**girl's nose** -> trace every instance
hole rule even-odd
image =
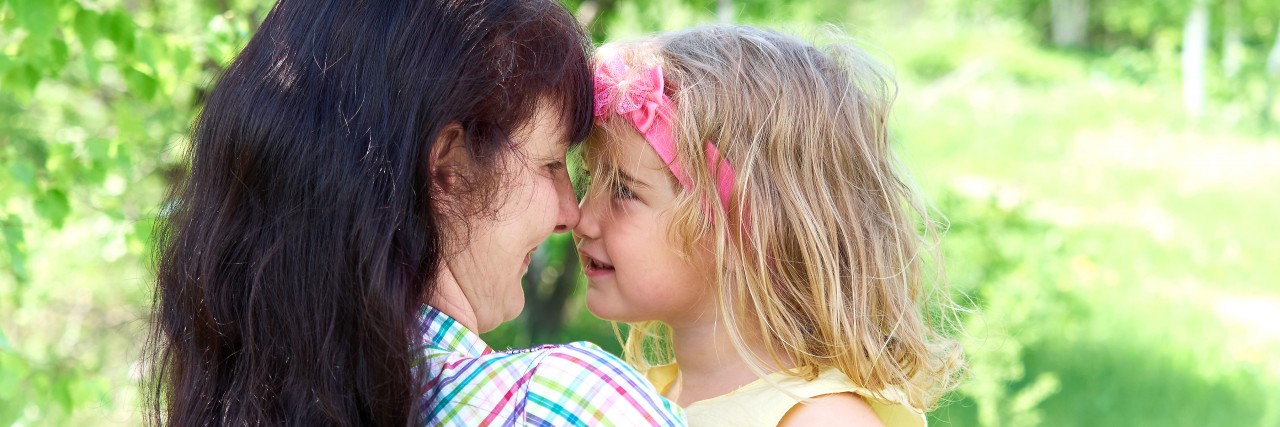
[[[599,237],[600,233],[600,229],[596,211],[593,207],[595,203],[594,197],[589,194],[582,200],[580,212],[580,217],[573,231],[577,235],[582,238],[593,239]]]

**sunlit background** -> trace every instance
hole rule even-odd
[[[706,23],[732,22],[775,27],[803,36],[824,23],[835,24],[877,50],[896,72],[900,89],[892,126],[895,142],[918,182],[951,224],[944,245],[954,299],[973,311],[961,315],[970,376],[930,417],[934,426],[1018,426],[1041,425],[1280,426],[1280,224],[1280,99],[1280,2],[1273,0],[874,0],[793,2],[764,0],[567,1],[599,42]],[[138,358],[150,300],[149,234],[167,187],[181,178],[187,129],[213,79],[246,41],[272,3],[242,0],[0,0],[0,289],[0,425],[135,425],[139,423]],[[617,352],[613,329],[583,309],[580,273],[564,236],[544,244],[526,281],[528,304],[523,317],[485,336],[497,348],[587,339]]]

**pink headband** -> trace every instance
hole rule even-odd
[[[684,189],[691,190],[691,185],[685,173],[676,166],[676,136],[672,128],[673,114],[673,102],[664,92],[663,70],[657,66],[647,67],[637,75],[628,75],[628,67],[619,55],[608,55],[594,74],[594,115],[597,123],[602,123],[608,118],[609,106],[614,105],[616,113],[631,123],[661,158]],[[735,177],[735,173],[727,161],[721,157],[715,145],[707,140],[705,147],[709,169],[716,172],[718,194],[723,207],[727,208]]]

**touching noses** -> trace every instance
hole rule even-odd
[[[593,239],[598,238],[600,234],[600,227],[595,214],[594,209],[595,202],[589,194],[582,199],[580,210],[580,216],[577,225],[573,230],[576,236],[580,238]]]
[[[554,232],[559,233],[568,232],[576,228],[580,220],[581,214],[571,183],[566,172],[562,171],[562,179],[557,179],[556,194],[558,204],[557,223]]]

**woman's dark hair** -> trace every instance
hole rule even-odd
[[[588,65],[589,40],[565,7],[552,0],[280,0],[211,91],[207,104],[194,124],[189,176],[171,195],[158,236],[157,285],[146,359],[149,423],[173,425],[401,425],[417,423],[423,378],[414,377],[417,313],[433,291],[445,239],[438,196],[430,186],[427,159],[438,133],[452,122],[462,125],[466,146],[481,163],[480,182],[499,182],[501,156],[514,151],[509,135],[530,121],[539,105],[557,108],[568,140],[581,141],[588,132],[591,114],[591,77]]]

